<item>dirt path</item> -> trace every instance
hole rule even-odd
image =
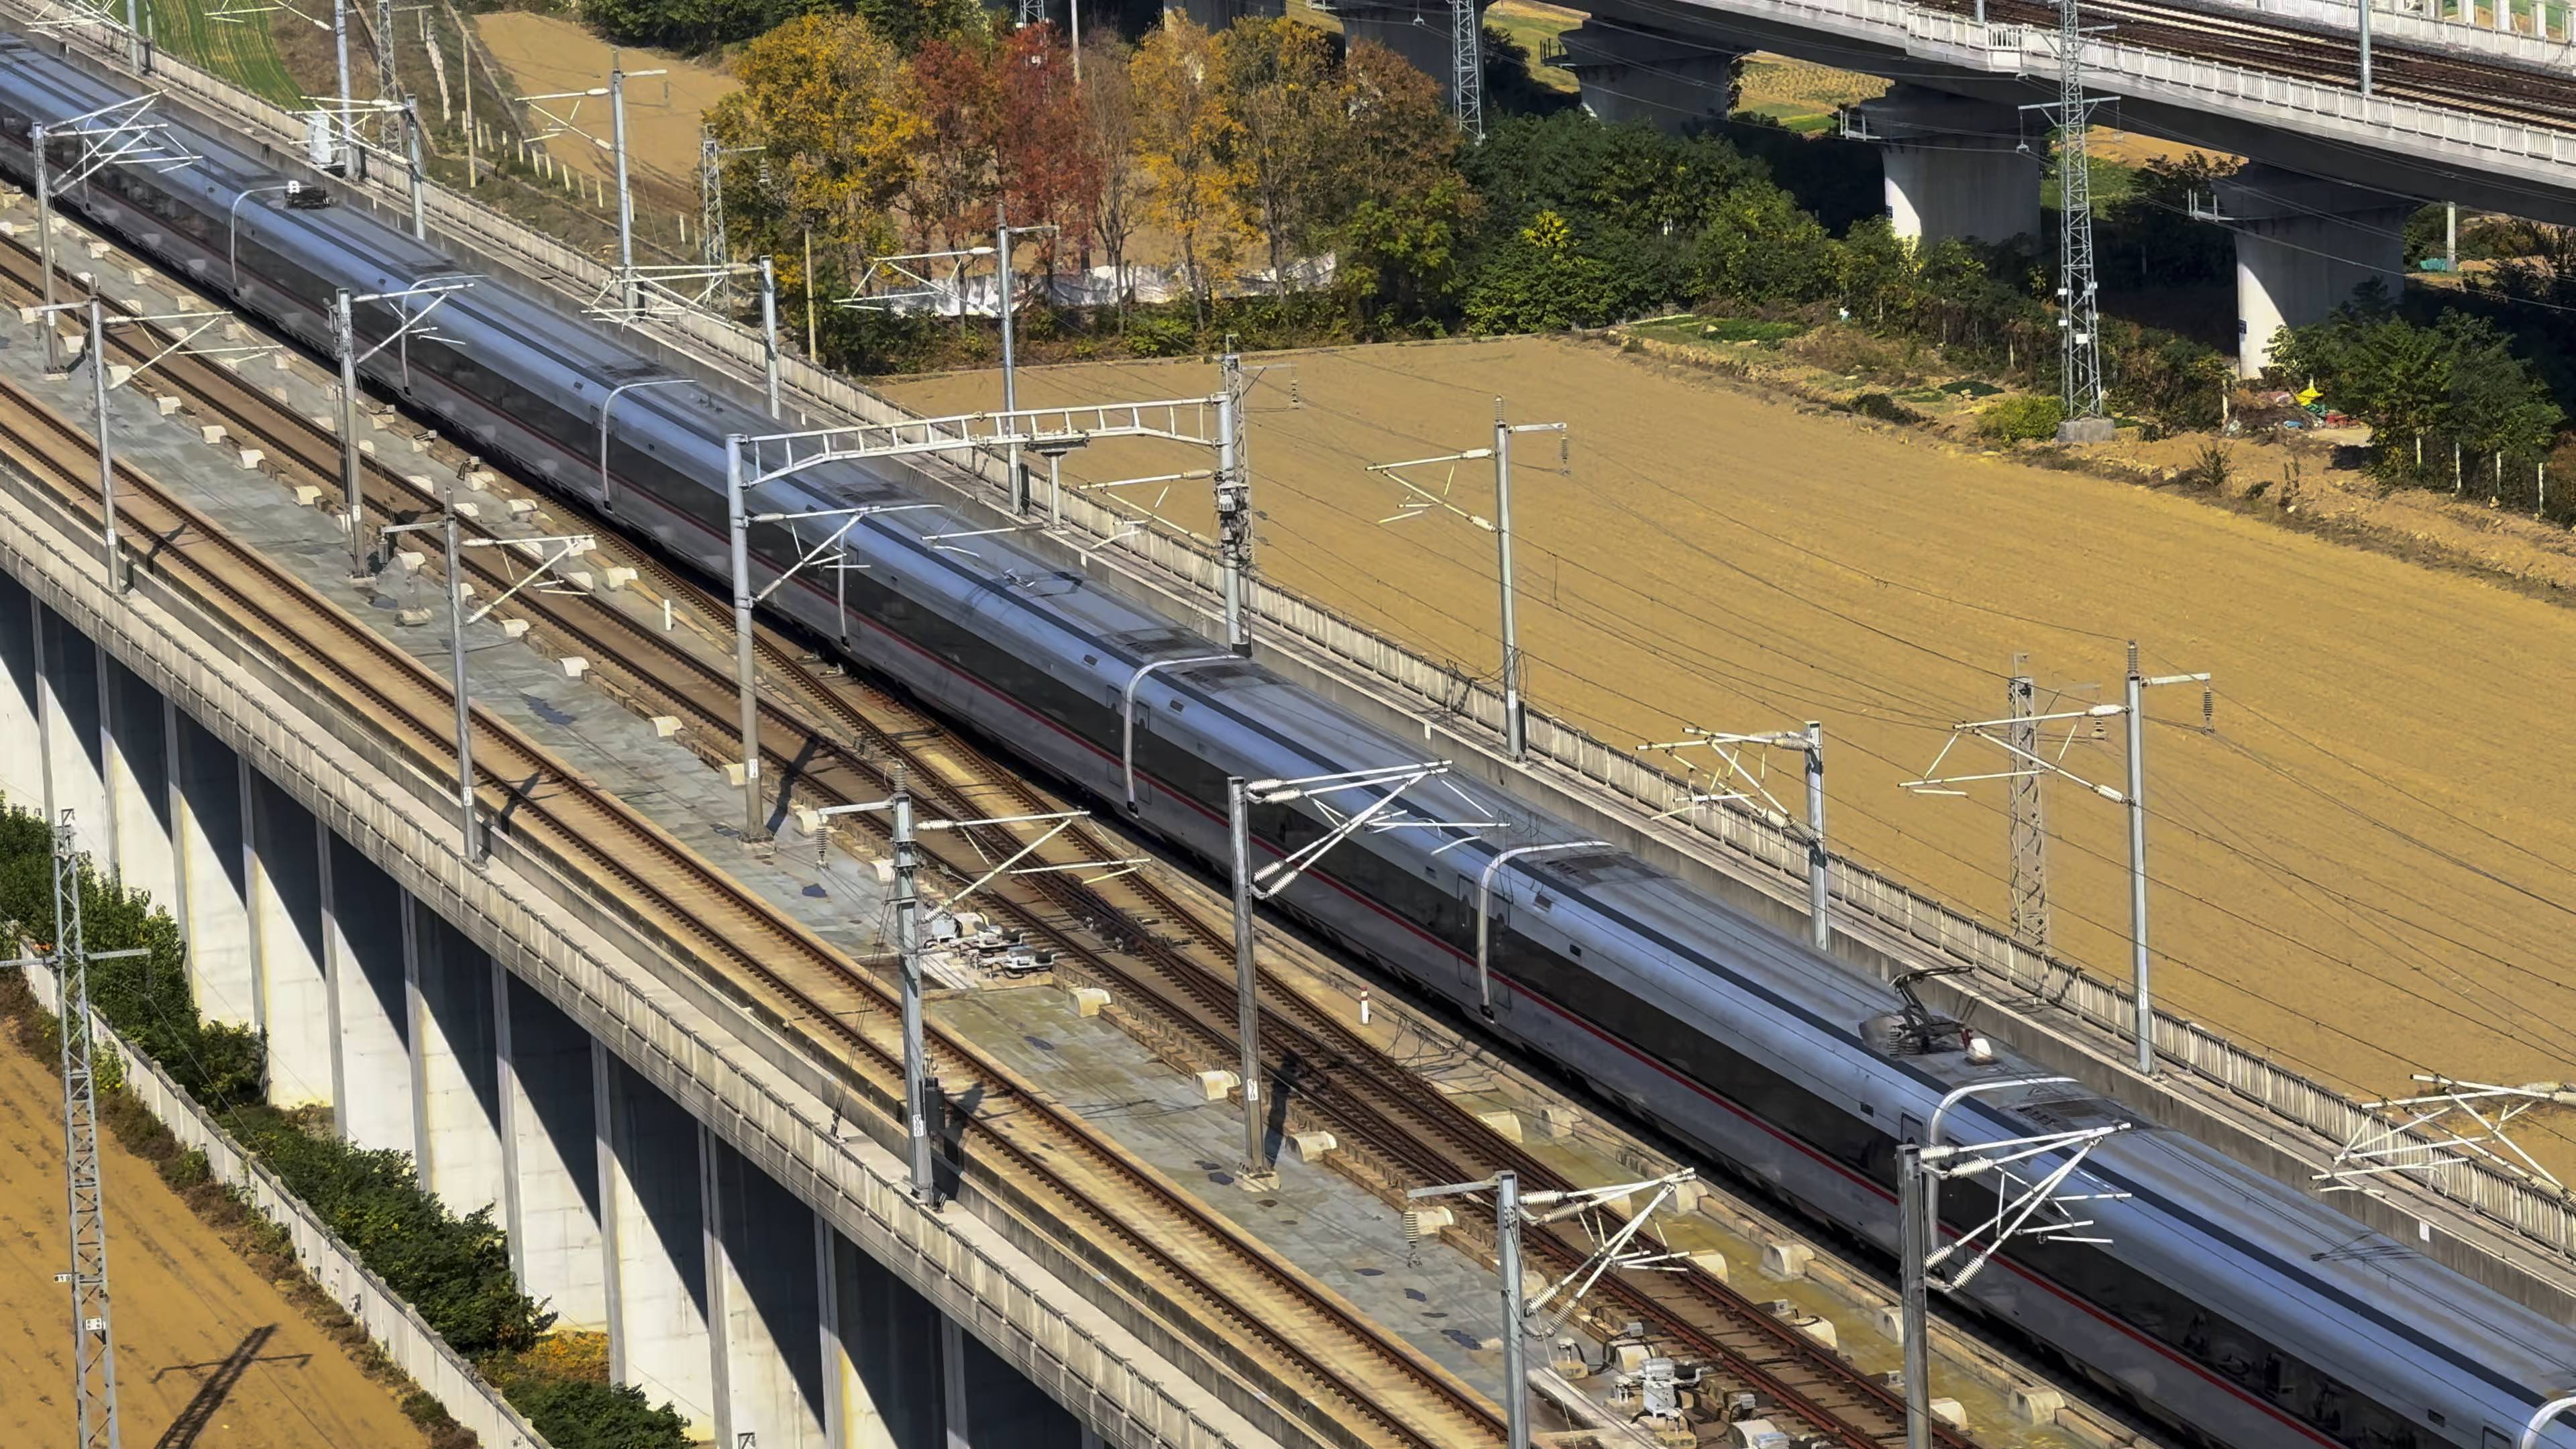
[[[739,85],[730,75],[683,59],[628,46],[620,51],[574,20],[522,11],[495,11],[475,17],[476,33],[522,95],[577,91],[605,85],[614,55],[629,72],[660,68],[669,74],[630,80],[627,101],[631,164],[649,178],[695,196],[703,113]],[[613,166],[605,152],[568,134],[551,142],[548,149],[556,160],[586,174],[607,176]],[[547,103],[559,115],[570,114],[581,129],[604,139],[611,132],[608,102],[603,98],[570,102]]]
[[[347,1356],[197,1217],[149,1167],[111,1143],[104,1151],[122,1439],[129,1445],[185,1445],[192,1449],[393,1449],[426,1442],[385,1390],[363,1377]],[[58,1083],[14,1044],[0,1044],[0,1366],[0,1444],[56,1445],[72,1438],[68,1291],[53,1278],[67,1266]]]
[[[1572,476],[1552,473],[1553,449],[1524,442],[1514,502],[1532,697],[1614,743],[1674,738],[1683,724],[1744,732],[1826,721],[1837,845],[1992,918],[2005,910],[2006,830],[1997,785],[1941,799],[1899,789],[1931,763],[1953,722],[2003,714],[2009,660],[2026,650],[2042,683],[2119,682],[2125,638],[2142,640],[2148,672],[2215,671],[2217,732],[2201,734],[2198,695],[2170,689],[2151,699],[2148,741],[2153,930],[2164,1002],[2362,1096],[2399,1093],[2413,1070],[2508,1082],[2576,1076],[2563,1024],[2576,1009],[2576,977],[2562,957],[2576,903],[2557,866],[2576,857],[2576,776],[2558,681],[2576,671],[2576,614],[2469,579],[2315,538],[2176,496],[1965,453],[1587,345],[1529,339],[1300,355],[1297,412],[1276,385],[1255,392],[1249,444],[1264,570],[1438,656],[1493,670],[1493,537],[1445,514],[1387,524],[1397,492],[1363,465],[1485,445],[1499,394],[1519,420],[1570,419],[1576,436]],[[2048,795],[2057,944],[2098,969],[2126,978],[2125,829],[2117,807],[2064,786]],[[1212,388],[1213,368],[1192,361],[1029,371],[1024,401],[1183,396]],[[1205,459],[1103,444],[1067,458],[1067,477],[1116,478],[1205,466]],[[903,381],[888,391],[929,412],[993,406],[999,385],[977,377]],[[2570,1114],[2532,1118],[2524,1139],[2563,1174],[2576,1169]],[[2067,751],[2069,768],[2117,784],[2120,747],[2081,729]],[[1164,511],[1205,532],[1204,484],[1169,489]],[[1490,470],[1470,464],[1454,480],[1463,507],[1490,513]],[[1998,756],[1964,749],[1952,762],[1991,771]]]

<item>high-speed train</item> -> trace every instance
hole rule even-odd
[[[1953,1139],[1995,1138],[2126,1121],[2081,1170],[2085,1190],[2128,1197],[2086,1205],[2104,1242],[2017,1246],[1968,1288],[1972,1308],[2115,1392],[2175,1441],[2250,1449],[2303,1445],[2485,1449],[2512,1444],[2543,1399],[2576,1384],[2576,1333],[2255,1172],[2105,1100],[2057,1087],[2000,1092],[1957,1109]],[[1956,1049],[1888,1054],[1867,1026],[1897,1005],[1890,993],[1635,858],[1600,848],[1516,858],[1499,873],[1490,908],[1493,1029],[1630,1106],[1734,1176],[1893,1255],[1895,1153],[1951,1088],[2031,1073],[2008,1055],[1981,1065]],[[1145,664],[1213,653],[1206,640],[1003,534],[926,543],[981,526],[943,508],[870,514],[848,538],[864,567],[831,582],[801,575],[766,605],[1051,774],[1112,802],[1126,800],[1121,700]],[[723,385],[634,389],[618,401],[603,500],[597,439],[602,402],[618,384],[668,374],[649,354],[505,280],[486,279],[443,304],[437,342],[387,350],[367,364],[367,382],[532,481],[605,509],[713,579],[728,578],[724,438],[778,428]],[[321,181],[299,161],[172,113],[198,162],[172,171],[108,168],[61,203],[238,311],[322,353],[334,289],[377,294],[472,267],[353,207],[279,205],[283,180]],[[1416,761],[1420,750],[1248,661],[1158,671],[1137,691],[1134,819],[1213,868],[1224,869],[1226,778],[1285,779]],[[1579,831],[1477,785],[1471,815],[1447,799],[1426,809],[1508,827],[1398,829],[1352,836],[1279,901],[1306,926],[1465,1008],[1476,1004],[1477,877],[1502,848],[1583,839]],[[27,178],[29,126],[136,95],[33,42],[0,39],[0,167]],[[754,506],[775,513],[934,497],[902,470],[841,462],[766,485]],[[1330,823],[1301,804],[1256,806],[1253,825],[1265,851],[1311,843]],[[1992,1212],[1992,1191],[1955,1185],[1943,1199],[1954,1229]],[[804,540],[780,523],[753,530],[756,559],[787,560]],[[357,312],[361,343],[388,333],[392,313],[370,305]],[[2576,1427],[2545,1442],[2576,1449]]]

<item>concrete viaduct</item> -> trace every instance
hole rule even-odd
[[[2438,79],[2359,90],[2354,7],[2329,0],[2203,0],[2194,10],[2103,0],[2082,57],[2089,93],[2117,101],[2103,114],[2124,128],[2247,158],[2251,164],[2214,199],[2237,244],[2240,370],[2259,372],[2276,328],[2315,320],[2365,282],[2402,273],[2401,223],[2417,206],[2437,200],[2559,223],[2576,223],[2576,133],[2561,80],[2576,61],[2576,39],[2543,8],[2538,34],[2514,30],[2510,6],[2443,19],[2419,11],[2447,0],[2367,0],[2381,56],[2404,56]],[[2056,100],[2061,73],[2054,19],[2035,4],[1922,5],[1898,0],[1592,0],[1589,20],[1564,36],[1562,63],[1579,77],[1585,109],[1607,121],[1638,121],[1678,130],[1725,114],[1737,61],[1758,49],[1899,81],[1887,96],[1860,108],[1860,123],[1882,149],[1888,210],[1901,235],[1995,241],[2038,230],[2046,121],[2022,108]],[[1388,45],[1443,82],[1451,71],[1451,9],[1414,0],[1341,0],[1332,7],[1350,36]],[[1263,0],[1209,0],[1188,7],[1194,18],[1221,22]],[[2158,46],[2123,38],[2123,30],[2143,30]],[[2208,47],[2178,41],[2185,32],[2210,36]]]

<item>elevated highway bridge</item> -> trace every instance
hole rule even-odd
[[[2276,327],[2313,321],[2366,281],[2402,273],[2401,222],[2418,205],[2443,201],[2556,223],[2576,223],[2576,51],[2568,9],[2544,4],[2517,18],[2510,7],[2448,19],[2395,0],[2371,0],[2367,79],[2359,9],[2330,0],[2086,0],[2080,59],[2087,93],[2112,102],[2096,114],[2118,127],[2248,159],[2248,171],[2215,199],[2218,219],[2238,235],[2240,366],[2259,371]],[[1563,65],[1579,77],[1586,109],[1607,120],[1637,120],[1676,130],[1722,117],[1731,102],[1733,66],[1755,49],[1891,79],[1897,89],[1860,109],[1856,127],[1885,148],[1889,210],[1906,236],[1997,241],[2039,228],[2046,118],[2025,108],[2056,100],[2064,67],[2055,5],[2030,0],[1592,0],[1589,20],[1565,35]],[[1436,77],[1451,75],[1452,7],[1413,0],[1346,0],[1335,8],[1349,35],[1388,44]]]

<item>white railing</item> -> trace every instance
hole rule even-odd
[[[122,1072],[123,1086],[184,1148],[204,1153],[213,1179],[236,1191],[244,1203],[284,1233],[298,1261],[321,1290],[354,1318],[394,1364],[488,1449],[547,1449],[547,1442],[405,1301],[368,1270],[358,1256],[152,1061],[126,1042],[93,1010],[94,1032]],[[39,1003],[59,1015],[61,996],[54,971],[30,968],[24,974]]]
[[[1834,887],[1842,910],[1939,961],[1966,964],[1989,990],[2048,1001],[2084,1024],[2105,1060],[2125,1060],[2130,993],[2076,962],[2034,954],[2000,930],[1865,865],[1837,860]],[[1444,666],[1309,599],[1256,582],[1251,607],[1270,632],[1401,691],[1431,713],[1469,722],[1500,738],[1501,701],[1490,685]],[[2163,1063],[2310,1136],[2328,1159],[2368,1118],[2354,1099],[2188,1021],[2158,1011],[2155,1043]],[[1133,520],[1076,493],[1061,502],[1066,525],[1098,545],[1102,559],[1135,569],[1212,623],[1218,618],[1218,572],[1204,541],[1163,531],[1130,532]],[[2576,1259],[2576,1201],[2474,1163],[2454,1162],[2413,1174],[2438,1195],[2565,1258]],[[427,209],[433,224],[472,249],[518,260],[581,304],[597,294],[611,276],[608,267],[452,192],[432,187]],[[1527,730],[1531,754],[1646,815],[1660,814],[1689,792],[1686,782],[1551,717],[1533,713]],[[1752,9],[1826,14],[1915,34],[1921,42],[1984,49],[1990,32],[2013,31],[2021,63],[2053,73],[2052,42],[2023,27],[1995,27],[1889,0],[1858,0],[1827,6],[1788,0],[1743,0]],[[1765,884],[1804,885],[1804,848],[1787,830],[1731,806],[1693,812],[1685,826],[1717,860],[1752,869]],[[2093,54],[2144,71],[2170,72],[2184,84],[2267,99],[2306,96],[2328,114],[2358,113],[2364,103],[2355,93],[2096,41]],[[2492,150],[2520,144],[2554,160],[2576,159],[2576,135],[2489,124],[2404,103],[2370,101],[2372,117],[2390,125],[2410,119],[2447,138],[2477,133]],[[758,374],[762,354],[758,335],[725,319],[695,314],[646,323],[649,334],[742,376]],[[911,415],[847,379],[790,357],[781,372],[810,418],[882,421]],[[299,134],[287,113],[201,72],[163,61],[154,82],[294,144]],[[989,501],[1007,486],[1001,459],[979,455],[964,468]],[[921,466],[914,472],[937,486],[957,487],[959,470]],[[379,176],[371,185],[386,205],[405,204],[400,185]],[[95,46],[102,64],[119,64],[121,49]]]

